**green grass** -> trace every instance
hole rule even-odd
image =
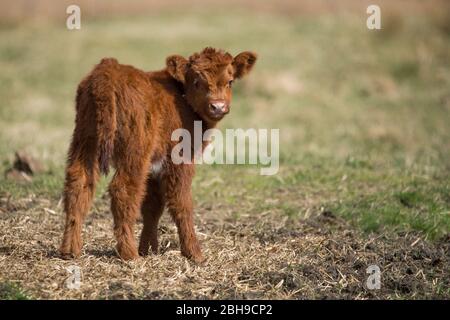
[[[248,48],[259,53],[259,60],[254,72],[246,81],[236,84],[232,111],[220,128],[280,128],[280,173],[271,177],[259,176],[257,167],[233,166],[200,166],[194,182],[196,203],[220,202],[229,206],[237,213],[257,215],[264,211],[282,210],[291,220],[328,208],[369,232],[391,232],[417,230],[434,239],[450,232],[450,126],[450,45],[447,32],[428,17],[394,17],[401,20],[398,30],[395,21],[388,25],[389,29],[379,33],[367,30],[357,16],[324,15],[298,18],[266,14],[219,13],[215,15],[188,12],[182,16],[170,13],[130,19],[100,19],[83,22],[81,31],[68,31],[61,25],[46,23],[21,25],[0,30],[0,169],[7,170],[15,150],[26,149],[44,162],[49,170],[26,185],[0,179],[0,190],[18,198],[31,194],[58,200],[62,189],[65,159],[74,119],[73,101],[77,82],[104,56],[114,56],[120,61],[147,70],[162,68],[166,55],[176,53],[187,55],[208,45],[226,48],[235,54]],[[105,192],[107,180],[103,178],[98,196]]]
[[[450,190],[448,184],[442,183],[442,186],[436,185],[431,186],[423,185],[418,185],[416,181],[412,180],[405,183],[406,186],[394,186],[390,189],[362,195],[345,200],[333,206],[335,210],[344,216],[357,222],[366,231],[380,231],[383,229],[392,229],[404,231],[412,230],[425,232],[432,240],[449,232],[450,226],[448,216],[450,213],[449,209],[450,203],[448,195]]]
[[[20,287],[15,284],[13,284],[9,282],[0,282],[0,300],[29,300],[30,298]]]

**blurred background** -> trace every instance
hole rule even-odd
[[[86,1],[0,0],[0,168],[2,173],[12,167],[15,151],[23,151],[37,159],[46,169],[24,181],[3,174],[0,178],[0,194],[18,198],[31,194],[57,201],[61,194],[66,154],[74,124],[74,98],[77,84],[101,58],[110,56],[144,70],[161,69],[164,65],[165,57],[175,53],[187,56],[207,46],[223,48],[233,54],[252,49],[260,55],[252,75],[235,86],[234,108],[220,128],[280,128],[281,167],[278,176],[260,177],[258,168],[245,166],[201,166],[194,183],[196,199],[200,205],[218,200],[238,213],[257,214],[262,211],[279,212],[295,220],[328,209],[349,219],[364,230],[375,231],[386,228],[404,230],[414,229],[434,238],[450,231],[450,161],[450,1],[403,1],[302,1],[298,0],[194,1],[155,0],[147,1]],[[81,9],[81,30],[66,29],[66,7],[76,3]],[[377,3],[381,9],[382,30],[368,30],[366,7]],[[98,194],[102,195],[107,181],[103,180]],[[211,182],[205,189],[205,181]]]

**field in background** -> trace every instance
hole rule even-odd
[[[414,1],[401,11],[403,0],[391,6],[384,0],[381,31],[370,31],[365,27],[366,11],[353,1],[334,6],[327,2],[285,2],[277,7],[270,1],[260,9],[251,1],[244,6],[217,11],[200,3],[188,10],[172,10],[155,1],[148,14],[118,16],[118,9],[109,9],[111,16],[102,16],[101,1],[95,10],[89,9],[80,31],[67,31],[64,11],[48,20],[4,14],[0,33],[0,173],[10,167],[15,150],[26,150],[44,163],[47,170],[26,184],[0,179],[0,297],[156,298],[160,297],[267,298],[341,297],[362,298],[449,297],[450,165],[450,6],[436,0],[435,7]],[[194,267],[178,256],[175,230],[167,218],[162,227],[163,254],[130,263],[121,263],[113,253],[112,224],[105,193],[107,179],[103,179],[85,230],[86,252],[76,264],[82,265],[85,285],[80,291],[69,291],[64,287],[65,267],[73,263],[57,259],[56,252],[61,235],[63,218],[59,203],[63,180],[65,156],[73,127],[75,90],[79,80],[104,56],[114,56],[121,62],[146,70],[161,69],[166,56],[175,53],[188,55],[207,46],[223,47],[234,54],[249,49],[259,52],[259,60],[253,74],[247,80],[236,84],[232,112],[219,128],[280,128],[281,165],[279,174],[269,177],[259,176],[257,166],[198,166],[194,185],[198,225],[205,251],[210,260],[205,267]],[[381,264],[386,283],[381,291],[373,292],[364,288],[365,268],[372,263]]]

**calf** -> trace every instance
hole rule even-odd
[[[253,52],[243,52],[235,57],[221,50],[206,48],[186,59],[178,55],[169,56],[166,60],[166,69],[154,72],[145,72],[128,65],[122,65],[112,58],[103,59],[79,85],[76,97],[76,123],[69,151],[64,191],[65,229],[60,250],[64,258],[79,257],[82,248],[81,233],[82,223],[90,207],[100,174],[108,174],[110,165],[116,169],[109,187],[111,209],[114,219],[114,231],[117,242],[117,252],[122,259],[129,260],[147,254],[150,246],[153,252],[158,252],[157,229],[159,220],[166,206],[177,227],[182,254],[196,262],[204,261],[193,223],[193,206],[191,192],[191,183],[194,173],[194,164],[174,164],[171,160],[171,150],[179,142],[171,140],[172,131],[182,127],[193,133],[194,121],[202,121],[203,131],[212,128],[230,111],[232,81],[245,75],[252,69],[257,57]],[[134,226],[140,210],[143,216],[143,228],[138,249],[134,237]]]

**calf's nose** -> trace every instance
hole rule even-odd
[[[227,113],[228,111],[228,105],[223,101],[213,101],[215,102],[211,102],[210,106],[212,111],[218,113]]]

